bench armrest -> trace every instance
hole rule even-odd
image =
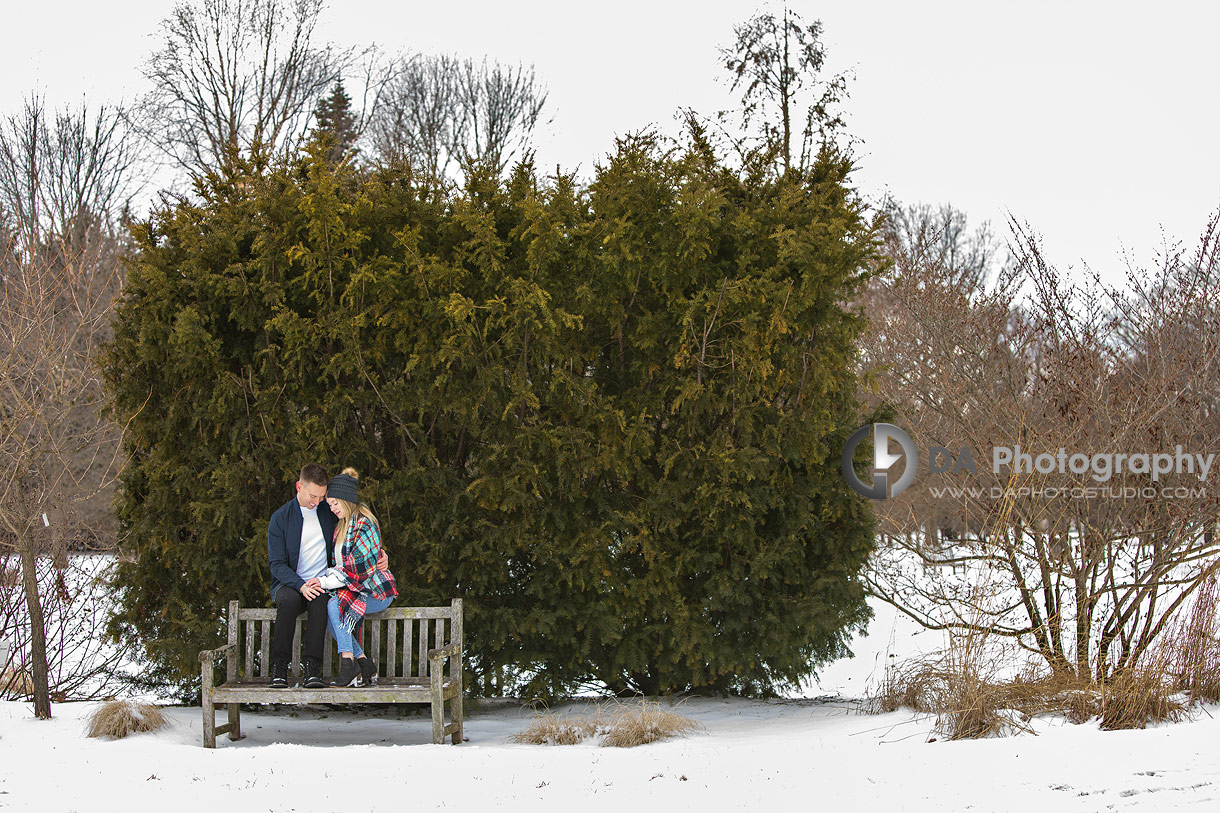
[[[203,663],[212,663],[219,657],[226,654],[237,654],[237,644],[228,644],[211,650],[204,650],[199,652],[199,660]]]
[[[429,661],[436,661],[438,662],[447,657],[456,657],[460,652],[459,644],[455,642],[439,648],[429,649],[427,655]]]

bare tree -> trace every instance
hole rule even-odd
[[[417,55],[404,59],[394,78],[387,83],[369,127],[373,150],[382,162],[404,161],[411,164],[421,175],[437,181],[454,181],[454,170],[480,161],[501,175],[512,160],[523,154],[541,118],[547,95],[531,68],[506,66],[443,55]]]
[[[484,60],[478,63],[468,59],[463,63],[459,81],[461,105],[465,121],[466,141],[464,146],[466,162],[475,161],[484,163],[498,175],[502,174],[513,159],[523,153],[540,118],[548,95],[536,78],[533,68],[505,66]]]
[[[92,495],[116,473],[119,444],[114,426],[102,419],[98,407],[104,394],[96,362],[100,342],[108,336],[110,307],[119,288],[121,243],[115,218],[127,206],[135,151],[123,128],[120,110],[102,109],[92,114],[85,108],[50,116],[39,100],[31,99],[20,114],[0,119],[0,523],[9,547],[19,555],[22,587],[30,626],[30,652],[36,716],[50,717],[47,646],[36,564],[38,557],[52,554],[60,563],[74,536],[69,525],[75,506]]]
[[[937,207],[927,204],[901,204],[891,198],[881,203],[882,221],[880,235],[886,254],[902,274],[910,274],[916,267],[935,274],[942,284],[967,292],[982,291],[987,283],[1009,263],[1003,241],[996,237],[987,222],[970,229],[965,213],[948,204]]]
[[[313,43],[313,35],[324,0],[180,0],[162,24],[163,47],[151,57],[144,71],[155,87],[144,100],[138,121],[148,138],[178,167],[194,179],[213,172],[232,177],[246,161],[255,172],[263,169],[275,156],[293,153],[306,137],[314,105],[355,61],[355,52]]]
[[[464,137],[462,116],[457,115],[459,90],[457,81],[458,61],[448,56],[427,57],[419,55],[404,60],[400,69],[386,87],[381,103],[371,119],[369,131],[374,152],[383,163],[407,162],[426,177],[434,179],[446,178]]]
[[[1172,254],[1153,272],[1133,272],[1127,291],[1068,280],[1043,259],[1037,238],[1024,225],[1012,223],[1015,261],[987,288],[944,269],[944,258],[934,253],[927,262],[896,262],[896,274],[870,312],[874,325],[865,349],[876,404],[888,406],[916,441],[924,468],[912,489],[876,505],[883,539],[868,576],[872,591],[931,629],[986,630],[1036,654],[1054,673],[1102,681],[1133,667],[1220,566],[1220,541],[1215,532],[1220,492],[1202,477],[1203,460],[1220,458],[1220,289],[1215,219],[1194,255]],[[1155,454],[1192,459],[1194,469],[1154,473],[1146,462],[1113,469],[1120,456]],[[994,449],[1018,447],[1039,465],[998,464]],[[928,473],[934,452],[942,473]],[[970,467],[963,464],[962,449],[972,449]]]
[[[824,79],[821,75],[825,61],[821,21],[806,25],[798,14],[784,5],[781,17],[761,11],[733,29],[737,40],[731,48],[721,49],[723,65],[733,76],[732,91],[742,88],[742,122],[745,130],[761,120],[764,143],[781,159],[781,171],[808,166],[820,142],[825,141],[844,123],[836,107],[847,95],[847,77],[841,74]],[[794,163],[793,144],[799,137],[800,151]]]

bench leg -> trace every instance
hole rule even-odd
[[[227,704],[227,713],[228,723],[230,727],[229,732],[229,737],[231,741],[236,741],[244,738],[240,731],[240,713],[239,704],[234,703]]]
[[[443,744],[444,738],[444,726],[443,722],[444,700],[442,693],[440,669],[434,666],[431,670],[431,693],[432,727],[433,733],[432,740],[434,744]]]
[[[463,727],[462,688],[459,682],[455,695],[450,699],[450,716],[451,722],[455,729],[451,736],[451,744],[457,745],[464,742]]]
[[[211,701],[209,696],[205,695],[202,705],[203,721],[203,744],[205,748],[216,748],[215,725],[215,706]]]

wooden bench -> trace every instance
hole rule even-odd
[[[276,609],[240,607],[236,600],[228,604],[228,643],[216,649],[200,651],[204,747],[215,748],[217,735],[227,733],[232,741],[241,739],[239,703],[296,704],[321,703],[430,703],[432,712],[432,742],[440,745],[447,734],[454,745],[462,743],[462,600],[454,599],[449,607],[390,608],[365,617],[362,648],[378,665],[379,677],[376,685],[357,687],[298,688],[304,613],[296,621],[290,666],[290,689],[269,688],[272,632]],[[338,671],[338,654],[328,630],[324,644],[323,675],[329,684]],[[225,682],[214,686],[214,665],[223,657],[226,673]],[[227,707],[228,723],[216,726],[216,712],[219,706]],[[450,702],[450,723],[443,722],[444,702]],[[443,664],[448,661],[448,678]]]

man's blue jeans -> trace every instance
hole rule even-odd
[[[363,657],[364,653],[354,635],[346,630],[341,624],[338,597],[331,595],[327,603],[328,623],[332,636],[336,642],[339,653],[350,653],[357,658]],[[384,599],[370,599],[366,601],[366,616],[386,609],[392,602],[392,596]]]

